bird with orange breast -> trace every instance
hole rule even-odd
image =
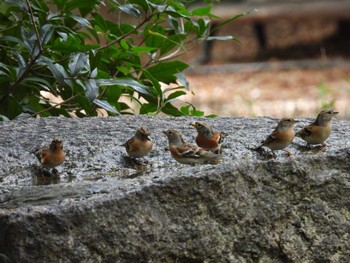
[[[204,149],[192,144],[185,142],[180,132],[173,129],[169,129],[162,132],[168,137],[169,149],[171,154],[174,159],[178,162],[182,164],[196,165],[197,164],[216,164],[220,162],[221,158],[220,156],[209,151],[204,150]]]
[[[221,147],[225,137],[225,134],[213,130],[213,128],[209,125],[203,122],[199,122],[191,123],[191,124],[197,131],[197,135],[195,140],[198,146],[206,150],[213,152],[217,154],[222,154]]]
[[[65,154],[63,150],[63,144],[61,140],[55,139],[50,143],[50,144],[49,148],[45,148],[35,151],[35,153],[37,157],[41,164],[41,167],[45,169],[46,168],[52,168],[52,172],[57,173],[57,171],[55,168],[63,163],[65,159]]]
[[[120,146],[124,146],[128,155],[129,156],[133,158],[142,158],[150,153],[152,149],[153,145],[153,143],[150,137],[150,132],[148,128],[144,127],[139,127],[136,131],[135,135]]]

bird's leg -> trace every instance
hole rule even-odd
[[[44,169],[46,168],[41,167],[41,176],[44,177],[49,177],[53,174],[49,171],[51,170]]]
[[[154,164],[145,158],[142,158],[142,159],[145,163],[150,165],[151,166]]]
[[[286,158],[287,157],[293,156],[292,155],[292,153],[286,150],[284,150]]]
[[[277,159],[277,156],[275,152],[273,151],[272,150],[272,155],[274,159]]]

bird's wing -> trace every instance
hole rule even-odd
[[[307,126],[306,126],[298,132],[297,132],[296,136],[303,138],[310,136],[313,132],[313,131],[315,128],[316,127],[312,124],[311,124]]]

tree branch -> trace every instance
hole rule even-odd
[[[42,49],[42,44],[40,38],[39,32],[37,26],[36,26],[34,17],[33,12],[31,6],[29,2],[29,0],[26,0],[27,8],[28,6],[30,16],[35,32],[37,38],[37,42],[39,47],[39,53],[41,53]]]
[[[81,92],[69,98],[68,99],[56,104],[49,107],[44,110],[37,112],[34,113],[27,117],[29,118],[34,117],[41,114],[42,113],[46,112],[57,107],[66,103],[81,95],[84,92]]]
[[[123,39],[127,37],[129,35],[134,32],[141,27],[146,23],[152,18],[154,14],[152,14],[147,17],[138,25],[132,30],[118,37],[118,38],[111,42],[107,44],[96,49],[94,50],[97,51],[98,51],[111,46],[119,42]]]

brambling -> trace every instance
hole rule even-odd
[[[221,146],[224,140],[225,136],[223,133],[218,133],[220,132],[213,131],[212,127],[207,124],[203,122],[194,122],[196,123],[191,123],[191,127],[192,125],[196,129],[198,133],[195,140],[198,146],[206,150],[213,152],[217,154],[221,154]]]
[[[209,163],[213,164],[217,164],[222,158],[218,155],[205,150],[195,145],[185,142],[182,137],[181,133],[176,130],[170,129],[162,132],[167,136],[169,144],[169,149],[172,156],[176,161],[182,164],[188,164],[192,165]]]
[[[49,148],[40,149],[35,152],[35,153],[41,164],[42,168],[53,168],[53,171],[56,172],[58,170],[54,169],[57,165],[58,166],[64,162],[65,158],[65,154],[63,150],[63,142],[57,139],[53,139],[51,143],[49,147]]]
[[[310,124],[306,126],[298,132],[297,132],[296,136],[301,138],[302,139],[307,142],[307,147],[311,148],[311,145],[321,144],[322,147],[326,146],[325,142],[330,135],[332,130],[332,126],[331,122],[334,115],[338,114],[339,113],[333,110],[322,110],[318,115],[315,121]]]
[[[141,158],[149,154],[152,149],[153,145],[152,141],[150,137],[150,132],[148,128],[142,127],[138,129],[137,128],[135,135],[126,142],[120,146],[124,146],[128,155],[133,158]]]
[[[254,150],[258,150],[263,146],[270,148],[272,150],[274,157],[275,155],[274,150],[282,150],[288,146],[290,144],[291,144],[295,136],[295,131],[294,133],[293,125],[298,122],[298,121],[292,118],[282,118],[284,119],[280,120],[277,126],[273,132],[263,141],[262,142],[260,146]]]

